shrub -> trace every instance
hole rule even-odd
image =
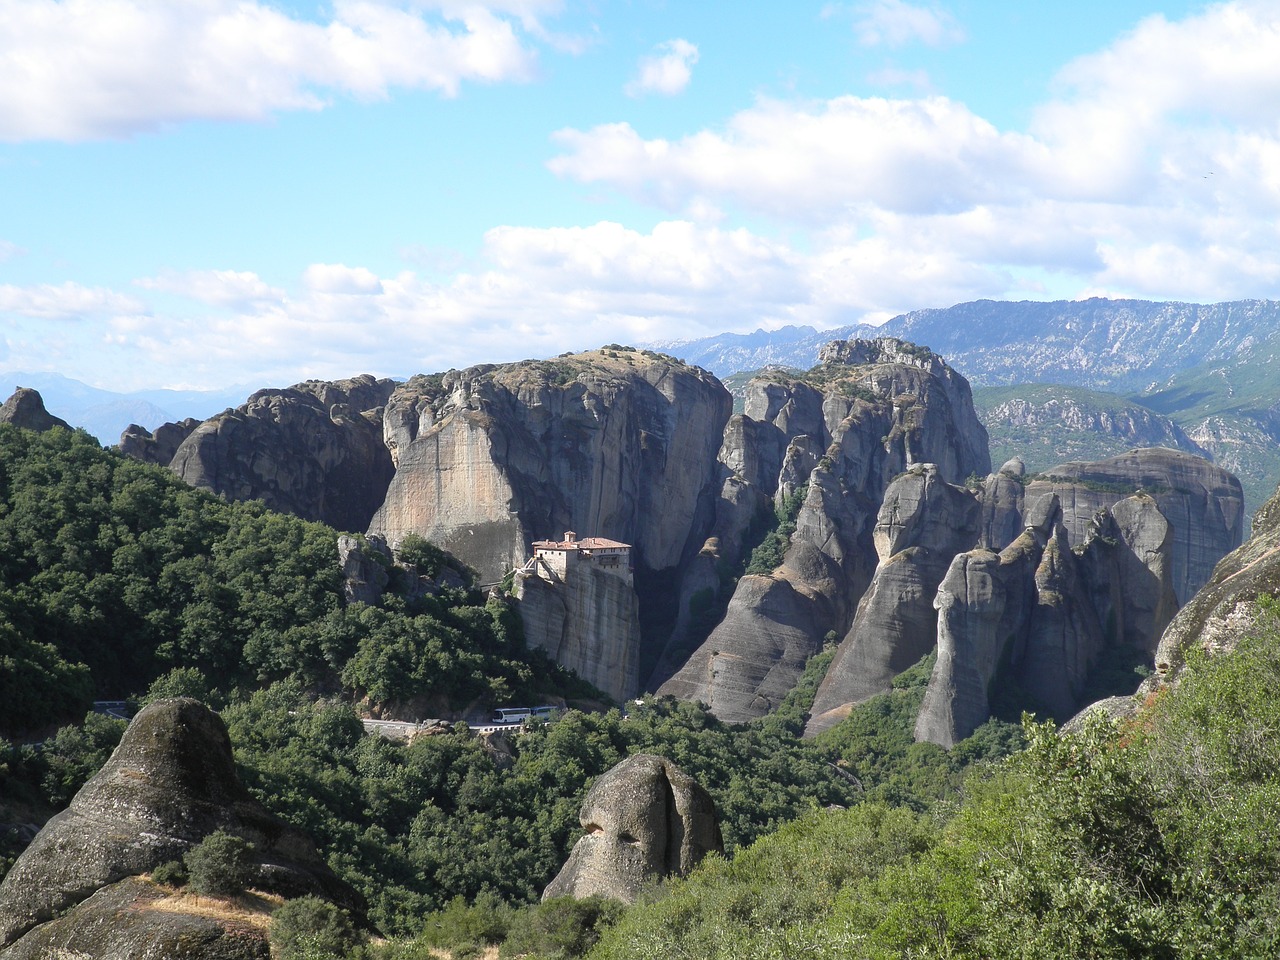
[[[434,946],[446,948],[456,955],[459,951],[500,943],[507,937],[512,910],[495,895],[486,892],[477,896],[474,904],[468,905],[464,897],[456,896],[441,910],[428,915],[425,919],[421,940]]]
[[[596,896],[580,900],[570,897],[552,898],[517,914],[513,918],[509,937],[502,947],[502,957],[512,957],[530,954],[555,960],[569,960],[582,956],[595,945],[604,931],[618,921],[625,909],[622,903]]]
[[[288,901],[273,913],[269,936],[273,955],[281,960],[318,960],[322,958],[338,958],[347,956],[363,939],[346,912],[332,903],[315,896],[308,895]]]
[[[241,837],[219,830],[209,835],[199,844],[185,854],[184,860],[189,876],[189,885],[196,893],[223,896],[232,896],[243,892],[251,880],[253,864],[252,855],[254,846]]]
[[[182,861],[174,860],[160,865],[151,872],[151,879],[154,883],[174,887],[186,886],[189,878],[188,872]]]

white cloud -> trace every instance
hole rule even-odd
[[[965,38],[964,32],[948,12],[936,6],[923,6],[907,3],[902,0],[873,0],[855,7],[855,30],[859,43],[868,47],[880,46],[899,47],[916,42],[935,47],[962,42]]]
[[[964,298],[1024,290],[1030,274],[1052,275],[1056,293],[1102,288],[1143,296],[1213,299],[1280,295],[1280,130],[1274,106],[1280,99],[1280,4],[1239,2],[1218,5],[1178,22],[1149,17],[1106,49],[1066,65],[1026,131],[1001,130],[959,102],[936,96],[907,99],[842,96],[821,102],[763,100],[716,126],[675,139],[647,138],[626,122],[556,133],[561,153],[548,164],[557,175],[609,187],[667,211],[715,210],[725,224],[737,217],[767,215],[781,230],[812,230],[811,250],[835,264],[882,257],[881,249],[900,251],[903,272],[931,264],[950,279],[930,289]],[[946,301],[929,299],[922,287],[917,304]],[[876,313],[895,302],[886,295]]]
[[[517,30],[516,23],[541,31],[536,16],[559,5],[546,3],[430,4],[405,7],[388,0],[334,0],[332,20],[324,24],[295,18],[261,0],[0,0],[0,140],[76,140],[126,136],[192,119],[259,120],[281,110],[320,109],[332,94],[371,99],[386,97],[392,88],[426,89],[453,97],[463,82],[519,81],[531,77],[536,55]]]
[[[697,46],[683,39],[676,38],[657,45],[655,54],[640,59],[637,76],[627,84],[625,91],[629,96],[637,97],[652,93],[670,96],[680,93],[687,87],[691,79],[693,66],[698,62],[699,54]]]
[[[1035,158],[1039,147],[1024,135],[1004,134],[960,104],[942,97],[906,100],[844,96],[813,105],[764,100],[733,117],[724,131],[705,130],[677,141],[643,139],[629,124],[608,124],[587,131],[561,130],[554,139],[568,151],[549,163],[552,172],[586,182],[608,183],[669,210],[681,210],[696,200],[716,204],[728,200],[750,210],[817,224],[846,219],[865,203],[896,211],[925,212],[963,209],[980,200],[1011,197],[1026,187],[1023,171]]]
[[[311,291],[323,294],[346,295],[371,295],[383,293],[383,287],[378,277],[372,271],[362,267],[351,268],[343,264],[313,264],[306,269],[304,276],[304,284]]]
[[[22,255],[27,251],[14,243],[0,238],[0,262],[4,262]]]
[[[49,317],[83,316],[89,323],[59,325],[48,349],[69,357],[69,330],[88,327],[119,360],[118,368],[173,382],[290,381],[360,372],[399,374],[551,354],[612,341],[662,339],[793,322],[827,326],[982,297],[1069,296],[1087,292],[1198,300],[1280,296],[1280,129],[1270,104],[1280,102],[1280,11],[1228,3],[1179,22],[1150,18],[1102,52],[1068,65],[1026,131],[1003,130],[951,98],[835,98],[820,102],[763,100],[714,127],[674,139],[647,138],[626,122],[559,133],[551,169],[565,178],[618,190],[669,213],[648,231],[608,222],[551,228],[500,226],[487,231],[478,264],[465,269],[427,249],[412,252],[421,269],[390,276],[342,263],[312,264],[285,291],[248,272],[208,271],[148,278],[140,289],[192,298],[209,308],[187,318],[107,290],[76,287],[0,288],[0,305],[12,337],[39,353]],[[512,0],[492,16],[520,16]]]
[[[66,282],[60,285],[45,284],[25,287],[10,284],[0,285],[0,315],[8,314],[39,320],[85,320],[120,314],[129,315],[143,312],[146,308],[138,299],[104,288],[91,288],[72,282]]]
[[[270,286],[254,273],[249,271],[207,270],[182,273],[166,273],[156,277],[140,279],[135,284],[141,288],[173,294],[216,306],[244,306],[260,302],[279,301],[285,296],[284,291]]]

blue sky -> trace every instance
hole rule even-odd
[[[830,327],[978,298],[1047,299],[1096,295],[1210,301],[1280,295],[1280,3],[744,2],[352,0],[319,4],[262,0],[0,0],[0,370],[54,371],[112,389],[273,385],[366,372],[394,376],[599,346],[802,323]]]

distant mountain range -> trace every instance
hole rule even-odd
[[[36,389],[41,395],[48,410],[75,426],[83,428],[105,445],[115,445],[128,424],[135,423],[152,430],[164,423],[192,417],[203,420],[222,410],[241,404],[257,388],[240,386],[213,391],[148,390],[125,393],[103,390],[60,375],[51,373],[7,372],[0,375],[0,391],[6,398],[19,386]]]
[[[1047,396],[1028,389],[1001,392],[998,402],[980,402],[995,443],[1005,453],[1032,432],[1037,442],[1036,455],[1067,460],[1084,448],[1129,443],[1130,435],[1114,430],[1115,416],[1078,417],[1082,405],[1096,411],[1126,411],[1124,418],[1145,422],[1155,436],[1171,434],[1147,414],[1167,417],[1187,438],[1241,478],[1250,511],[1260,505],[1280,484],[1280,302],[1264,299],[1202,304],[1096,299],[1077,301],[1033,302],[978,301],[902,314],[877,327],[859,325],[823,330],[791,326],[776,330],[655,344],[661,350],[709,369],[722,378],[774,364],[806,369],[816,362],[818,348],[828,340],[891,335],[931,348],[967,377],[976,389],[1051,384],[1094,392],[1073,398],[1071,406],[1078,429],[1065,420],[1049,428],[1050,414],[1043,409],[1027,422],[1027,406],[1043,403]],[[1022,423],[1006,422],[1006,413],[1022,419]],[[1080,432],[1099,434],[1090,440]]]

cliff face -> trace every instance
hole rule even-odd
[[[552,582],[535,575],[517,577],[517,596],[527,644],[542,649],[559,664],[570,669],[619,701],[638,694],[640,639],[639,604],[630,579],[581,561],[563,582]]]
[[[714,459],[732,406],[728,394],[714,377],[677,361],[633,351],[605,350],[547,361],[474,368],[437,379],[415,378],[395,390],[385,413],[385,440],[398,469],[369,530],[394,542],[412,531],[449,550],[478,570],[483,580],[496,580],[526,559],[529,541],[571,529],[633,544],[638,567],[653,571],[674,568],[701,544],[711,523],[710,504],[719,483]]]
[[[1171,580],[1172,528],[1151,496],[1130,497],[1095,516],[1080,550],[1072,550],[1057,495],[1041,496],[1028,514],[1024,533],[998,554],[982,547],[956,556],[937,592],[937,660],[917,721],[915,738],[948,747],[970,735],[990,714],[990,694],[1002,675],[1023,689],[1034,707],[1064,720],[1076,710],[1090,674],[1105,650],[1126,647],[1148,656],[1177,607]]]
[[[1049,494],[1057,495],[1062,505],[1064,523],[1072,546],[1082,544],[1094,515],[1138,491],[1149,492],[1173,528],[1172,579],[1180,603],[1189,600],[1208,580],[1217,561],[1240,544],[1245,520],[1241,485],[1233,475],[1203,459],[1187,453],[1159,448],[1136,450],[1095,463],[1065,463],[1051,468],[1027,486],[1024,499],[1028,505]]]
[[[934,464],[918,465],[890,484],[879,512],[873,536],[879,562],[870,587],[861,599],[852,625],[843,640],[815,696],[806,735],[813,735],[844,719],[852,705],[889,689],[893,678],[933,649],[937,634],[937,615],[932,601],[953,557],[977,541],[982,508],[973,492],[944,482]]]
[[[1252,536],[1243,545],[1221,560],[1206,585],[1180,611],[1162,635],[1155,657],[1158,684],[1174,682],[1191,648],[1198,646],[1211,652],[1231,650],[1241,637],[1255,625],[1258,598],[1273,598],[1280,594],[1280,493],[1279,489],[1254,516]]]
[[[265,390],[255,393],[245,404],[200,424],[181,441],[168,465],[189,484],[237,500],[262,499],[269,507],[350,531],[363,531],[383,498],[393,470],[391,458],[382,442],[381,410],[395,383],[366,376],[333,383],[310,381],[285,390]],[[126,434],[125,450],[147,449],[146,439]],[[160,445],[161,427],[155,439],[157,449]]]
[[[315,894],[362,913],[362,899],[331,872],[306,836],[268,814],[238,780],[225,727],[216,715],[192,699],[154,702],[135,717],[108,763],[77,794],[67,809],[50,820],[0,883],[0,957],[45,956],[44,946],[74,947],[89,956],[205,956],[179,951],[184,927],[179,923],[172,952],[134,953],[117,947],[134,939],[128,928],[128,914],[145,914],[154,889],[130,880],[182,855],[209,834],[221,828],[253,843],[259,860],[252,886],[288,897]],[[220,941],[225,931],[197,923],[201,936]],[[105,915],[123,917],[118,925],[100,922]],[[144,931],[150,927],[143,916],[138,922]],[[154,930],[172,929],[161,922]],[[258,955],[227,952],[226,956]]]
[[[954,482],[989,471],[985,433],[974,414],[967,384],[935,355],[897,340],[834,343],[822,353],[823,365],[801,379],[774,378],[750,385],[744,417],[764,426],[739,427],[740,435],[773,436],[753,458],[731,452],[725,461],[753,471],[756,483],[767,484],[775,469],[774,496],[780,500],[806,487],[806,494],[784,562],[769,575],[742,577],[721,623],[659,692],[707,702],[722,720],[740,721],[769,712],[794,685],[808,657],[819,649],[827,632],[846,633],[878,560],[871,531],[890,480],[914,464],[933,463],[937,477]]]
[[[1221,512],[1234,516],[1229,482],[1218,483],[1220,472],[1207,463],[1167,451],[1145,450],[1131,453],[1117,463],[1076,464],[1053,479],[1027,483],[1021,461],[1008,462],[973,492],[945,485],[931,468],[916,468],[890,485],[874,531],[880,562],[852,625],[816,695],[807,734],[813,735],[841,720],[854,705],[890,688],[893,677],[937,645],[939,659],[920,720],[919,737],[949,745],[969,734],[989,715],[989,695],[997,683],[1014,682],[1028,698],[1027,706],[1061,718],[1075,712],[1094,668],[1109,650],[1129,659],[1151,659],[1158,636],[1178,608],[1174,579],[1178,556],[1188,556],[1187,541],[1211,544],[1228,535],[1226,523],[1205,533],[1202,526],[1179,532],[1164,510],[1182,517],[1193,505],[1218,504]],[[1124,497],[1120,490],[1145,488],[1153,491]],[[1220,500],[1203,491],[1223,488]]]

